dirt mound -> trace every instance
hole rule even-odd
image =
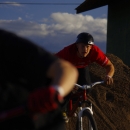
[[[129,130],[130,128],[130,68],[122,62],[122,60],[112,54],[107,54],[107,55],[114,65],[115,67],[115,73],[113,79],[114,77],[114,84],[110,86],[108,85],[102,84],[104,85],[98,85],[94,88],[92,90],[90,94],[89,93],[89,98],[93,104],[93,106],[94,116],[97,123],[98,129],[99,130]],[[104,77],[106,73],[105,74],[105,69],[101,67],[95,63],[94,63],[90,65],[90,73],[92,81],[93,82],[101,80],[103,80]],[[75,118],[72,118],[68,124],[66,126],[66,130],[74,130],[76,125],[76,121]]]

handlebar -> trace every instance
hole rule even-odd
[[[20,106],[22,107],[15,108],[11,110],[3,112],[0,113],[0,122],[9,118],[11,118],[17,115],[18,116],[25,113],[26,111],[25,106]],[[103,81],[97,81],[99,82],[95,82],[89,85],[84,85],[82,86],[78,84],[76,84],[74,85],[82,89],[89,89],[98,84],[101,84],[105,82]]]
[[[97,81],[99,82],[95,82],[89,85],[84,85],[82,86],[78,84],[76,84],[74,85],[82,89],[89,89],[98,84],[101,84],[105,82],[103,81]]]

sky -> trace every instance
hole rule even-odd
[[[75,8],[85,1],[83,0],[66,0],[65,2],[60,0],[10,0],[4,1],[6,0],[0,0],[0,28],[3,29],[13,32],[20,36],[24,37],[32,41],[36,44],[44,48],[49,51],[54,53],[59,51],[65,47],[66,46],[71,44],[75,42],[77,38],[77,35],[82,32],[87,32],[91,34],[94,38],[94,43],[104,52],[106,52],[106,44],[107,22],[107,6],[105,6],[95,9],[78,14],[76,14],[76,12]],[[30,3],[36,3],[34,4],[28,4]],[[46,4],[49,3],[51,4]],[[67,3],[69,4],[64,4]]]

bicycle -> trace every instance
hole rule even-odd
[[[92,104],[88,99],[87,95],[87,91],[86,90],[90,89],[95,86],[95,85],[104,83],[104,81],[97,81],[99,82],[95,82],[89,85],[84,85],[82,86],[78,84],[75,84],[75,86],[79,87],[77,88],[81,88],[82,91],[77,91],[76,93],[72,93],[70,97],[67,109],[67,113],[68,117],[69,118],[73,117],[76,112],[77,110],[78,112],[77,117],[78,115],[78,120],[76,124],[76,129],[79,130],[97,130],[97,125],[95,120],[93,116]],[[86,126],[82,126],[84,125],[83,120],[84,118],[85,120],[85,122]],[[76,99],[76,101],[74,101],[72,100]],[[83,104],[85,104],[84,108],[83,105]]]

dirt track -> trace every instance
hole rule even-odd
[[[114,77],[114,84],[110,86],[104,84],[102,85],[98,85],[94,88],[92,90],[89,96],[90,100],[92,101],[93,105],[94,116],[97,123],[98,129],[99,130],[130,130],[130,68],[122,62],[122,60],[112,54],[107,54],[107,55],[114,65],[115,67],[115,73],[113,79]],[[97,64],[94,63],[90,65],[90,71],[91,79],[93,82],[101,80],[103,80],[103,79],[105,75],[105,70]],[[74,117],[73,119],[69,120],[71,121],[66,125],[66,130],[75,130],[76,121]]]

